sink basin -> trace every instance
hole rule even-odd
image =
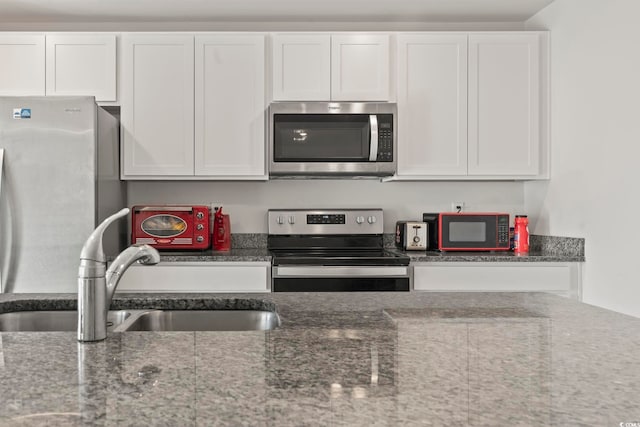
[[[253,310],[154,310],[141,313],[120,326],[117,331],[238,331],[261,330],[272,330],[280,325],[279,317],[276,312]]]
[[[63,311],[28,311],[4,313],[0,314],[0,332],[30,332],[53,331],[76,331],[78,326],[78,315],[77,311],[69,310]],[[109,311],[107,318],[109,330],[125,321],[130,315],[129,311],[120,310],[118,311]]]

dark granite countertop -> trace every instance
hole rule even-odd
[[[450,252],[428,251],[404,251],[401,252],[409,256],[412,262],[513,262],[585,262],[585,255],[565,254],[551,253],[539,251],[531,251],[525,255],[518,255],[511,251],[493,252]]]
[[[524,256],[516,255],[512,252],[449,252],[427,251],[403,251],[395,249],[390,250],[408,255],[412,262],[585,262],[584,255],[550,253],[539,251],[533,251]],[[161,262],[256,262],[260,261],[271,262],[271,253],[265,248],[258,248],[254,249],[235,249],[225,252],[217,251],[161,252]]]
[[[510,251],[504,252],[449,252],[427,251],[401,251],[395,248],[394,235],[384,234],[385,245],[387,249],[407,254],[413,262],[585,262],[584,245],[584,238],[575,238],[531,235],[531,252],[525,256],[519,256]],[[226,252],[207,250],[203,251],[161,252],[161,261],[166,262],[218,262],[223,261],[234,262],[271,261],[271,254],[267,248],[267,234],[248,233],[248,234],[232,234],[232,249]]]
[[[212,251],[214,250],[198,251],[168,252],[164,251],[160,252],[161,258],[161,262],[257,262],[262,261],[271,262],[271,253],[265,248],[249,248],[245,249],[232,249],[229,251]]]
[[[220,425],[281,426],[320,425],[324,426],[415,425],[559,426],[580,425],[614,426],[640,420],[640,356],[640,320],[550,294],[536,293],[301,293],[293,294],[206,294],[116,295],[112,308],[274,308],[282,318],[281,328],[266,332],[136,332],[110,333],[105,342],[79,345],[75,333],[0,333],[0,425],[137,425],[189,426]],[[40,308],[74,308],[75,295],[0,294],[0,312]]]

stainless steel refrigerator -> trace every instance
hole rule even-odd
[[[77,278],[80,252],[84,242],[98,223],[126,205],[126,186],[119,180],[119,122],[113,115],[96,105],[93,97],[0,97],[0,291],[7,293],[30,292],[77,292]],[[126,223],[122,220],[110,227],[104,241],[107,255],[114,255],[123,247],[126,237]]]

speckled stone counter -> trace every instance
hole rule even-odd
[[[110,333],[106,341],[92,344],[78,344],[74,333],[0,333],[0,425],[198,426],[215,425],[279,426],[341,426],[400,425],[567,426],[571,425],[612,426],[640,420],[640,356],[640,320],[549,294],[523,293],[344,293],[298,294],[210,295],[117,295],[112,308],[264,308],[277,310],[282,320],[281,328],[265,332],[134,332]],[[75,304],[74,295],[0,295],[0,311],[34,308],[72,308]]]
[[[164,251],[160,252],[162,262],[243,262],[262,261],[271,262],[271,253],[265,248],[244,248],[240,249],[232,249],[229,251],[211,251],[213,250],[199,251],[168,252]]]
[[[526,255],[517,255],[510,251],[500,252],[448,252],[426,251],[403,251],[401,252],[409,256],[412,262],[585,262],[585,255],[563,254],[533,251]]]

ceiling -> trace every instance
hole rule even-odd
[[[554,0],[0,0],[0,23],[73,23],[138,22],[272,22],[344,22],[348,21],[359,22],[521,22],[527,20]]]

